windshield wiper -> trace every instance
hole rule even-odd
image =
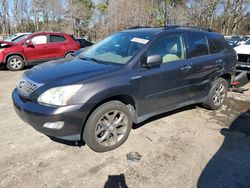
[[[83,60],[87,60],[89,59],[83,56],[77,56],[78,58]]]
[[[88,58],[91,60],[95,62],[103,64],[104,62],[100,60],[93,58]]]
[[[103,61],[93,58],[91,58],[83,56],[80,56],[77,58],[85,60],[90,60],[100,64],[109,64],[107,63],[106,63]]]

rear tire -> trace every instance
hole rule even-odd
[[[132,125],[132,119],[131,115],[127,106],[119,101],[111,101],[106,103],[105,103],[100,106],[92,113],[87,121],[86,125],[83,132],[83,139],[89,147],[93,150],[97,152],[104,152],[112,150],[118,147],[126,141],[130,132]]]
[[[9,70],[16,71],[21,70],[23,69],[25,64],[23,59],[19,56],[17,55],[12,55],[14,56],[10,56],[7,60],[7,67]]]
[[[68,52],[65,56],[65,58],[69,58],[72,57],[72,52]]]
[[[211,110],[217,110],[223,105],[227,95],[228,89],[228,82],[223,78],[217,78],[219,79],[215,80],[205,100],[203,104],[204,107]]]

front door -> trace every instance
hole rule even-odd
[[[26,40],[26,44],[30,41],[31,41],[33,45],[31,46],[25,45],[24,48],[24,54],[28,62],[37,62],[47,60],[49,59],[50,55],[49,55],[50,53],[47,47],[47,36],[45,35],[37,35],[27,41]]]
[[[186,101],[186,96],[189,89],[189,84],[190,84],[186,78],[187,78],[191,69],[191,64],[185,60],[185,46],[182,34],[181,34],[176,34],[168,35],[155,42],[149,49],[147,55],[161,55],[163,59],[163,63],[159,66],[151,67],[150,69],[146,69],[142,70],[141,75],[141,84],[142,100],[140,110],[142,114],[138,115],[142,115],[160,112],[169,109],[176,107]]]

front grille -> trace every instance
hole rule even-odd
[[[29,97],[32,92],[33,92],[43,84],[39,84],[24,77],[23,77],[19,82],[17,86],[17,87],[19,94],[25,97]]]
[[[246,54],[238,54],[238,59],[239,57],[238,61],[241,62],[243,62],[249,64],[250,64],[250,55]]]

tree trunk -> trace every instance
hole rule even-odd
[[[224,17],[222,25],[222,33],[225,34],[226,34],[228,28],[227,27],[227,23],[229,22],[228,17],[229,16],[228,13],[229,8],[230,4],[230,0],[227,0],[226,5],[225,3],[224,13]]]

